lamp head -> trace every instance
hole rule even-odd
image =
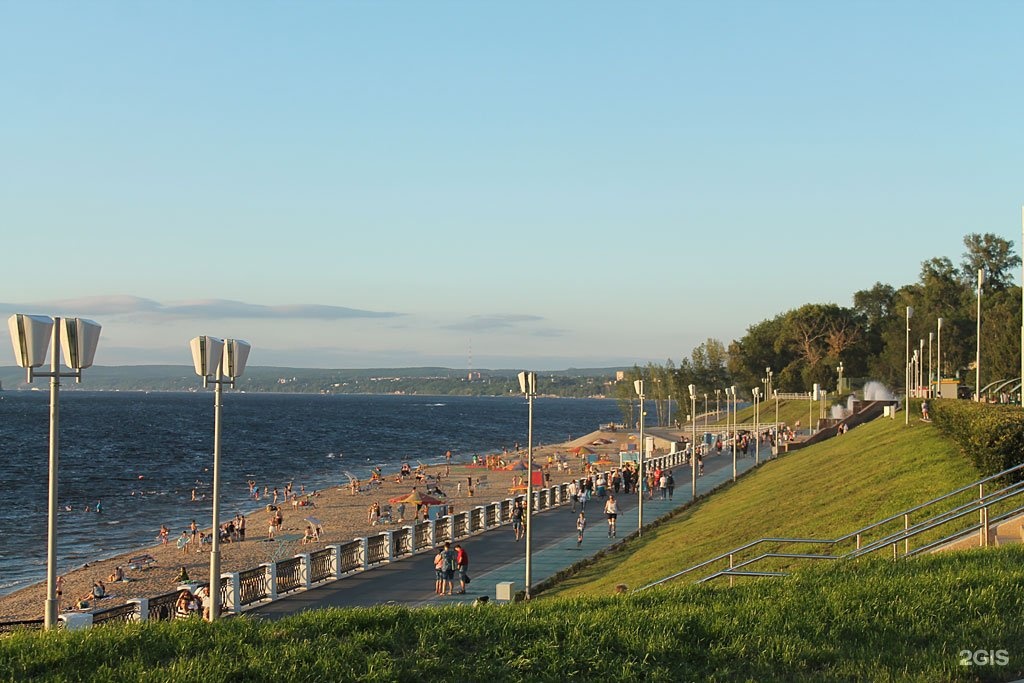
[[[634,388],[637,395],[641,397],[644,395],[644,382],[641,378],[634,381]]]
[[[215,375],[224,355],[224,341],[220,338],[209,336],[200,336],[192,339],[190,344],[195,370],[198,375],[204,377],[204,387],[205,379]]]
[[[91,320],[79,318],[63,318],[60,327],[62,351],[66,366],[78,371],[92,366],[102,326]]]
[[[521,392],[527,395],[534,395],[536,392],[536,373],[532,371],[523,371],[517,374],[518,376]]]
[[[696,393],[695,390],[695,385],[693,384],[689,384],[688,387],[688,391],[691,398],[691,399],[695,398]]]
[[[251,348],[250,344],[243,340],[229,339],[224,343],[222,363],[223,374],[231,379],[232,383],[235,379],[243,374]]]
[[[44,364],[53,328],[53,319],[48,316],[19,314],[15,314],[9,317],[8,322],[16,363],[19,367],[28,368],[40,367]]]

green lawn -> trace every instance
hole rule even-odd
[[[642,539],[630,542],[620,551],[607,554],[541,594],[541,598],[608,594],[617,583],[638,587],[762,537],[834,538],[980,478],[976,471],[948,440],[929,424],[917,422],[906,428],[903,421],[880,418],[831,440],[780,457],[728,487],[680,512],[670,521],[645,532]],[[789,552],[807,549],[789,547]]]
[[[0,679],[10,681],[490,681],[780,681],[947,681],[1012,680],[1024,674],[1024,548],[936,555],[908,562],[880,559],[807,570],[787,579],[763,581],[733,588],[688,585],[631,595],[553,600],[512,605],[464,606],[413,610],[395,607],[307,612],[278,622],[239,618],[211,624],[194,620],[99,628],[84,632],[26,633],[0,639]]]

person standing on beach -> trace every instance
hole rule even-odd
[[[161,525],[158,537],[162,545],[166,545],[169,541],[169,528],[165,525]]]
[[[195,520],[193,519],[189,526],[191,537],[191,542],[195,547],[198,533],[198,526]]]

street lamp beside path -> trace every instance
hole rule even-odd
[[[31,383],[35,377],[50,377],[49,467],[46,598],[44,612],[44,629],[49,630],[57,626],[59,603],[56,588],[56,538],[59,450],[59,389],[61,377],[75,378],[77,383],[81,382],[82,370],[92,366],[102,326],[93,321],[79,318],[65,318],[34,315],[16,314],[7,319],[17,365],[27,369],[27,382]],[[43,366],[52,337],[51,368],[49,373],[38,372],[34,369]],[[62,372],[60,362],[61,353],[70,372]]]
[[[222,396],[224,384],[234,388],[236,379],[243,374],[251,347],[247,341],[231,339],[225,340],[209,336],[201,336],[191,339],[190,346],[196,373],[203,377],[204,389],[211,381],[215,386],[215,417],[212,507],[212,540],[210,560],[209,606],[208,621],[216,621],[220,614],[220,481]]]

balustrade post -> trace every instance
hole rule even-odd
[[[93,615],[88,612],[73,612],[59,615],[58,619],[64,623],[64,629],[68,631],[84,630],[92,628],[93,624]]]
[[[386,554],[385,563],[393,563],[395,556],[395,536],[393,530],[388,530],[384,532],[386,540],[387,556]]]
[[[331,545],[326,546],[332,550],[331,557],[331,562],[333,563],[330,569],[330,572],[336,580],[340,580],[342,577],[341,544],[331,544]]]
[[[437,521],[434,519],[430,519],[428,522],[428,532],[427,534],[429,542],[429,547],[432,548],[436,547],[437,543]]]
[[[136,612],[134,621],[143,622],[148,620],[149,614],[149,598],[134,598],[126,601],[127,604],[136,604]]]
[[[278,599],[276,580],[276,563],[262,563],[260,566],[265,568],[268,585],[267,597],[270,601],[274,601]]]
[[[353,539],[360,542],[360,556],[361,570],[366,571],[369,567],[369,542],[368,537]]]
[[[229,587],[227,599],[224,605],[222,605],[222,613],[231,613],[237,615],[241,613],[240,598],[241,588],[239,572],[224,574],[229,580]]]
[[[456,515],[450,513],[446,518],[448,526],[448,538],[450,542],[454,543],[456,539]]]
[[[477,517],[479,521],[479,525],[475,533],[481,533],[486,530],[486,510],[484,506],[478,506],[474,509],[474,513]]]
[[[309,553],[301,553],[294,556],[300,560],[300,583],[307,591],[312,587],[311,575],[311,559]]]

